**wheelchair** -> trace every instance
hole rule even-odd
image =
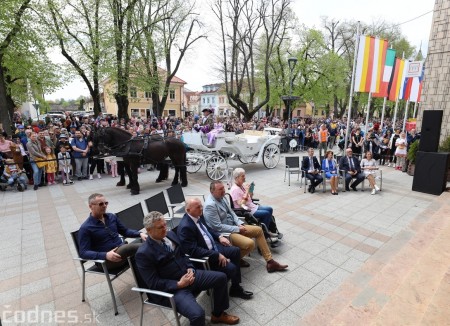
[[[265,237],[268,243],[270,244],[271,248],[275,248],[279,246],[279,240],[282,240],[283,234],[279,232],[276,225],[275,219],[272,215],[272,224],[268,226],[256,219],[253,215],[250,210],[240,207],[238,208],[234,207],[233,200],[230,194],[228,192],[227,194],[231,208],[237,216],[244,219],[247,224],[251,225],[260,226],[262,229]],[[256,202],[259,200],[254,198],[253,201]]]

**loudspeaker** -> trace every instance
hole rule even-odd
[[[418,151],[416,156],[415,167],[412,189],[411,190],[436,195],[440,195],[446,189],[448,168],[450,167],[450,153],[435,153]]]
[[[438,150],[442,119],[443,115],[443,110],[425,110],[423,113],[423,119],[422,123],[420,143],[419,147],[419,151],[428,152],[437,152]]]

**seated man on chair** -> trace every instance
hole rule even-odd
[[[241,280],[240,261],[240,249],[231,245],[228,239],[215,232],[207,226],[202,215],[202,203],[198,198],[190,199],[186,202],[186,212],[177,228],[177,232],[182,250],[193,258],[202,258],[207,257],[211,269],[214,270],[224,272],[231,281],[231,287],[229,293],[230,297],[239,297],[247,300],[251,298],[253,293],[244,290],[240,285]]]
[[[229,206],[224,199],[225,193],[225,188],[221,181],[212,181],[210,185],[210,195],[205,202],[204,213],[205,220],[209,227],[216,232],[227,232],[231,233],[230,238],[233,244],[241,249],[241,265],[243,267],[247,267],[250,265],[242,259],[245,256],[253,250],[255,245],[252,238],[256,238],[257,245],[267,263],[266,268],[269,273],[286,270],[289,265],[282,265],[274,260],[268,246],[261,226],[246,225],[241,221]]]
[[[351,187],[353,191],[357,191],[356,187],[363,181],[365,177],[361,170],[360,164],[358,159],[353,156],[353,152],[351,148],[346,148],[346,156],[344,156],[340,159],[339,166],[341,170],[344,170],[345,174],[345,187],[346,191],[350,191],[350,183],[352,179],[355,179],[352,184]]]
[[[313,193],[315,192],[315,188],[321,183],[323,182],[323,178],[320,172],[321,168],[321,165],[318,160],[314,155],[314,148],[308,148],[308,156],[303,158],[302,163],[302,169],[305,173],[305,177],[312,182],[308,188],[308,192]]]
[[[204,270],[195,270],[191,262],[182,252],[179,239],[173,231],[167,231],[167,226],[164,217],[160,212],[152,211],[144,217],[144,226],[149,236],[145,242],[138,250],[135,256],[136,265],[140,275],[147,286],[151,289],[173,293],[178,312],[189,319],[191,325],[205,326],[205,311],[196,301],[195,294],[208,289],[213,289],[213,309],[211,319],[211,323],[222,323],[232,325],[239,323],[239,317],[227,314],[225,310],[229,308],[229,298],[227,292],[227,277],[223,272]]]
[[[85,222],[81,225],[78,235],[79,250],[81,258],[93,260],[106,260],[106,267],[113,269],[128,264],[127,257],[135,254],[138,248],[143,243],[135,243],[127,244],[122,241],[119,234],[126,238],[141,238],[144,242],[148,236],[145,233],[129,229],[124,226],[114,213],[106,213],[108,202],[102,194],[95,193],[89,196],[88,203],[91,210],[91,213]]]

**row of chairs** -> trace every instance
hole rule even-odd
[[[108,285],[112,300],[115,315],[118,315],[117,305],[114,290],[111,282],[131,268],[137,287],[132,288],[133,291],[139,292],[141,299],[141,324],[142,326],[143,310],[144,305],[152,305],[167,309],[171,309],[174,312],[177,324],[180,325],[179,314],[177,313],[172,294],[148,289],[140,277],[135,266],[134,257],[129,257],[129,263],[113,270],[108,270],[105,260],[87,260],[80,257],[78,238],[78,230],[71,232],[71,235],[77,255],[74,259],[80,262],[82,273],[82,302],[85,302],[85,283],[86,274],[91,274],[104,275]],[[174,226],[174,218],[180,213],[184,214],[184,209],[185,197],[180,184],[167,189],[166,192],[168,201],[166,201],[166,196],[161,192],[145,200],[144,201],[147,211],[158,211],[164,214],[166,220],[173,230]],[[143,226],[144,211],[143,206],[140,202],[115,214],[127,228],[138,230],[142,230]],[[151,298],[151,295],[168,298],[169,307],[154,303]],[[207,260],[201,259],[192,259],[194,262],[202,264],[205,269],[209,269]],[[203,195],[194,195],[200,196],[204,199]],[[147,299],[143,296],[147,294]]]
[[[286,176],[288,179],[288,184],[290,187],[290,178],[291,174],[297,175],[297,181],[300,181],[300,187],[304,186],[304,192],[306,193],[307,184],[308,178],[307,180],[305,172],[301,168],[300,156],[285,156],[285,169],[284,182],[286,182]],[[339,164],[338,169],[340,177],[339,178],[339,182],[338,187],[342,185],[343,191],[345,191],[345,186],[344,184],[345,180],[344,175],[344,171],[339,169]],[[326,192],[326,188],[327,180],[324,171],[321,171],[323,179],[322,185],[323,192]],[[382,170],[378,170],[380,182],[380,190],[382,189],[382,185],[383,179],[382,174]],[[339,162],[342,156],[336,156],[336,162]],[[365,188],[365,181],[363,181],[362,186],[362,192]],[[320,162],[322,162],[324,158],[322,155],[320,158]]]

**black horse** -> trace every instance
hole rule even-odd
[[[142,138],[132,138],[132,135],[126,131],[118,128],[109,127],[107,128],[101,128],[96,131],[93,138],[94,150],[102,154],[110,153],[110,155],[123,156],[124,164],[128,167],[127,172],[129,175],[129,187],[132,195],[139,194],[140,188],[138,181],[138,169],[141,163],[146,163],[159,164],[160,168],[160,173],[156,181],[159,182],[168,178],[168,174],[169,166],[165,160],[168,156],[175,168],[175,175],[171,185],[177,185],[180,177],[182,187],[187,186],[186,159],[186,153],[184,144],[179,140],[175,138],[163,138],[158,135],[154,135]]]

